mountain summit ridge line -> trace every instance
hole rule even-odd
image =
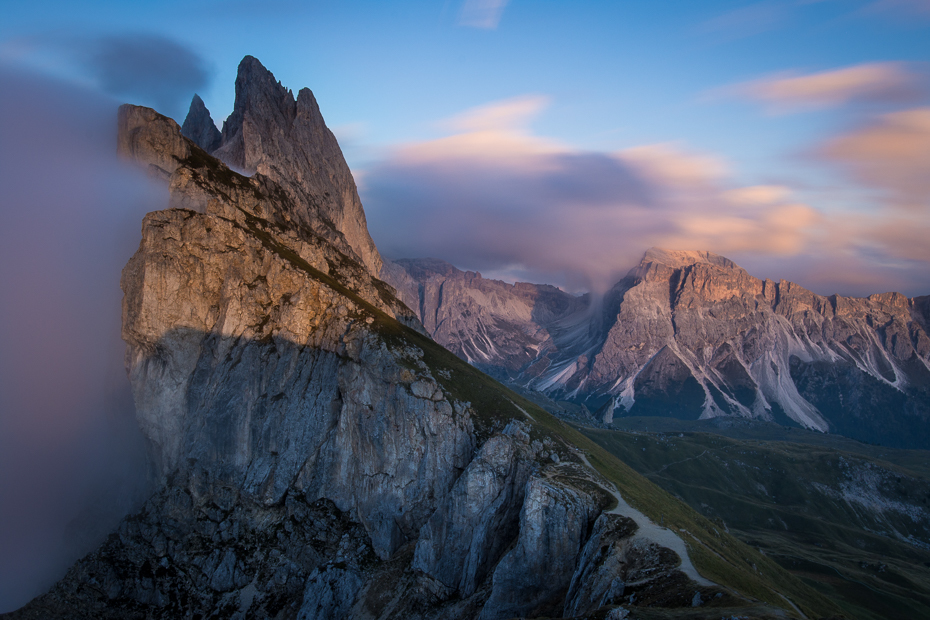
[[[606,424],[616,415],[669,415],[691,419],[733,415],[834,432],[867,441],[905,447],[930,447],[930,296],[908,298],[898,293],[877,293],[864,298],[818,295],[792,282],[756,278],[727,258],[709,252],[650,248],[640,262],[593,307],[590,296],[576,297],[550,287],[521,283],[510,285],[426,261],[404,259],[383,267],[382,278],[390,282],[440,343],[488,372],[551,397],[583,404]]]

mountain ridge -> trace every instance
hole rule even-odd
[[[707,601],[698,618],[746,611],[762,618],[833,613],[837,608],[750,548],[724,534],[569,427],[446,351],[427,336],[419,320],[359,255],[325,205],[304,190],[326,184],[276,180],[283,167],[266,161],[247,178],[181,135],[178,124],[153,110],[127,105],[119,113],[119,152],[169,187],[169,205],[144,217],[140,246],[123,271],[123,337],[138,422],[148,440],[157,471],[156,490],[139,513],[128,516],[102,546],[77,563],[58,584],[9,618],[273,617],[278,618],[503,618],[622,612],[635,605],[691,609],[694,600]],[[711,585],[694,582],[681,570],[682,559],[653,536],[643,536],[622,509],[613,488],[648,519],[667,518],[671,527],[660,537],[676,539]],[[326,170],[326,163],[288,162],[313,175]],[[331,145],[325,133],[316,132],[321,152]]]
[[[233,111],[224,122],[218,147],[214,136],[195,133],[185,134],[207,152],[212,154],[232,168],[250,175],[259,173],[275,181],[299,205],[307,205],[291,214],[300,224],[314,224],[318,233],[327,235],[332,240],[332,230],[342,234],[354,253],[373,275],[377,275],[381,267],[381,257],[367,229],[367,223],[354,180],[335,137],[325,124],[314,95],[308,88],[301,89],[295,99],[293,92],[285,87],[253,56],[245,56],[239,66],[235,83],[236,96]],[[190,126],[195,127],[212,122],[207,111],[192,102]]]
[[[901,446],[922,447],[930,446],[930,342],[927,311],[930,296],[908,298],[898,293],[877,293],[864,298],[818,295],[792,282],[756,278],[727,258],[705,251],[681,251],[651,248],[628,274],[606,293],[600,305],[581,302],[566,315],[512,324],[493,306],[451,332],[431,324],[426,327],[439,342],[485,370],[523,387],[538,390],[552,398],[582,404],[607,424],[616,415],[670,415],[692,419],[731,415],[775,421]],[[394,266],[381,274],[386,280],[406,291],[408,306],[415,290],[420,301],[443,289],[446,316],[474,312],[469,301],[458,301],[451,292],[474,282],[452,272],[400,274]],[[483,288],[493,287],[502,298],[512,298],[513,285],[484,281]],[[495,341],[510,342],[526,339],[524,351],[500,350]],[[565,304],[577,298],[562,293]]]

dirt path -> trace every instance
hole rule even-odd
[[[645,515],[628,504],[613,485],[608,482],[610,486],[606,489],[617,499],[617,506],[607,513],[623,515],[634,520],[639,527],[633,539],[641,539],[648,540],[674,551],[681,559],[680,569],[693,581],[704,586],[711,586],[718,585],[703,577],[698,573],[691,560],[684,542],[682,538],[670,529],[657,525]],[[582,452],[577,453],[589,468],[597,472]]]
[[[680,569],[691,579],[700,585],[707,586],[713,586],[717,584],[703,577],[698,573],[691,560],[684,542],[682,538],[670,529],[656,525],[645,515],[628,504],[622,497],[614,485],[605,479],[606,489],[617,499],[617,506],[607,513],[612,514],[619,514],[632,519],[636,522],[638,529],[633,538],[651,541],[676,553],[681,560]],[[576,454],[581,458],[587,467],[597,474],[597,470],[593,467],[583,452],[577,449]],[[517,404],[509,401],[530,420],[536,421],[530,414]]]

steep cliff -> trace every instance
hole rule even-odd
[[[119,151],[169,186],[171,208],[145,216],[140,247],[123,271],[123,338],[139,423],[150,443],[158,474],[157,492],[96,551],[77,563],[53,589],[11,616],[18,618],[494,618],[603,614],[620,605],[690,606],[695,598],[712,601],[705,618],[747,608],[763,618],[782,613],[782,590],[808,610],[832,609],[764,560],[647,483],[575,432],[430,341],[416,317],[372,271],[334,223],[330,209],[299,188],[322,187],[323,180],[279,181],[287,167],[326,177],[325,164],[298,159],[337,154],[325,134],[300,135],[323,143],[282,147],[276,116],[291,110],[289,97],[246,57],[237,80],[237,99],[270,104],[241,108],[224,133],[225,156],[238,157],[252,145],[278,142],[280,150],[263,153],[252,177],[240,175],[181,135],[177,123],[148,109],[125,105],[119,112]],[[628,498],[653,514],[662,509],[688,539],[654,525],[634,510],[617,498],[629,488]],[[237,141],[235,129],[270,133]],[[694,565],[714,575],[716,584],[698,576]]]
[[[532,290],[535,285],[482,282],[479,286],[459,275],[447,276],[415,266],[417,262],[397,261],[398,267],[413,266],[401,274],[386,269],[381,276],[419,294],[422,306],[414,306],[433,338],[465,358],[506,374],[515,383],[545,392],[554,398],[581,401],[608,422],[616,415],[659,415],[692,419],[734,415],[844,434],[858,439],[907,447],[930,447],[930,341],[927,316],[928,296],[909,299],[897,293],[876,294],[864,299],[817,295],[789,281],[758,280],[728,259],[711,253],[651,248],[637,267],[607,293],[600,308],[577,304],[561,315],[536,310],[545,305],[536,300],[525,300],[524,324],[499,322],[494,309],[521,302],[515,290]],[[471,312],[473,297],[492,287],[500,298],[494,306],[485,306],[479,319],[457,320],[453,317]],[[500,345],[529,335],[533,338],[522,351]],[[484,358],[470,353],[473,342],[482,342]],[[446,321],[427,322],[430,313]]]
[[[193,98],[187,115],[181,128],[182,135],[189,138],[208,153],[212,152],[222,145],[222,134],[217,128],[208,110],[199,95],[195,94]]]
[[[251,175],[257,172],[274,181],[291,199],[296,208],[290,215],[296,223],[312,226],[316,233],[333,242],[343,241],[352,250],[346,253],[360,261],[374,276],[380,272],[382,260],[368,232],[366,219],[354,180],[333,134],[326,126],[313,93],[307,88],[301,89],[295,99],[292,91],[286,88],[254,57],[246,56],[240,63],[235,84],[235,102],[233,111],[223,124],[222,136],[218,146],[212,136],[208,141],[199,134],[185,134],[233,169]],[[189,114],[190,126],[199,127],[205,124],[203,105],[197,106],[195,98]]]
[[[484,278],[477,272],[464,272],[443,261],[434,259],[385,261],[381,277],[397,289],[399,298],[416,313],[431,336],[461,358],[488,372],[510,378],[517,376],[527,365],[538,357],[546,344],[563,333],[552,334],[554,326],[567,317],[587,315],[589,296],[575,297],[553,286],[522,283],[512,284]]]

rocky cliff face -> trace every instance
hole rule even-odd
[[[413,304],[431,335],[464,358],[504,372],[511,380],[558,398],[582,402],[608,422],[616,415],[662,415],[694,419],[730,415],[777,421],[899,446],[926,447],[930,444],[930,346],[927,309],[929,296],[910,299],[895,293],[873,295],[864,299],[817,295],[793,283],[757,279],[727,259],[707,252],[668,251],[655,248],[604,297],[602,309],[585,309],[585,304],[566,302],[564,313],[551,313],[544,302],[519,297],[515,290],[533,290],[533,285],[509,285],[467,278],[445,269],[451,276],[401,260],[394,269],[407,267],[400,276],[388,269],[381,275],[412,296],[416,289],[421,305]],[[522,299],[524,323],[499,321],[502,309]],[[473,297],[493,288],[501,299],[474,312]],[[522,350],[499,345],[520,339],[529,341]],[[440,319],[430,323],[430,313]]]
[[[222,135],[215,125],[209,112],[199,95],[195,94],[193,98],[187,115],[181,128],[182,135],[189,138],[196,144],[209,153],[214,151],[222,145]]]
[[[443,261],[432,259],[386,261],[380,276],[397,290],[399,298],[410,308],[414,310],[432,337],[458,356],[484,370],[510,378],[516,376],[540,355],[545,345],[559,335],[551,333],[561,320],[571,317],[584,316],[588,308],[589,297],[574,297],[553,286],[518,283],[513,285],[483,278],[476,272],[464,272]]]
[[[258,163],[252,177],[241,176],[182,135],[176,122],[148,109],[125,105],[120,111],[119,150],[169,186],[171,207],[145,217],[140,247],[123,271],[123,335],[138,418],[158,467],[157,491],[139,514],[127,518],[102,547],[78,563],[50,592],[11,616],[18,618],[486,618],[576,615],[641,600],[671,606],[689,605],[695,591],[737,604],[743,599],[683,574],[679,554],[634,537],[638,525],[603,515],[616,502],[610,486],[555,429],[559,426],[542,411],[522,409],[514,395],[430,341],[412,312],[381,282],[333,224],[330,208],[302,190],[333,182],[325,162],[298,163],[287,158],[300,152],[336,155],[328,134],[298,134],[322,143],[285,146],[279,121],[306,113],[316,128],[323,126],[308,91],[302,91],[303,111],[247,57],[237,83],[237,102],[238,116],[226,123],[224,155]],[[326,179],[280,182],[281,172],[295,166]],[[249,151],[257,144],[278,144],[277,151]]]
[[[313,93],[307,88],[301,89],[296,99],[255,57],[246,56],[239,65],[235,86],[236,92],[234,109],[223,125],[222,137],[218,147],[212,134],[184,133],[200,146],[235,170],[251,175],[257,172],[274,181],[291,199],[296,208],[290,215],[297,224],[312,226],[317,234],[333,241],[341,240],[351,248],[350,254],[377,276],[381,267],[381,257],[367,230],[367,223],[354,180],[333,134],[326,126]],[[204,126],[210,116],[194,100],[188,120],[193,127]]]

